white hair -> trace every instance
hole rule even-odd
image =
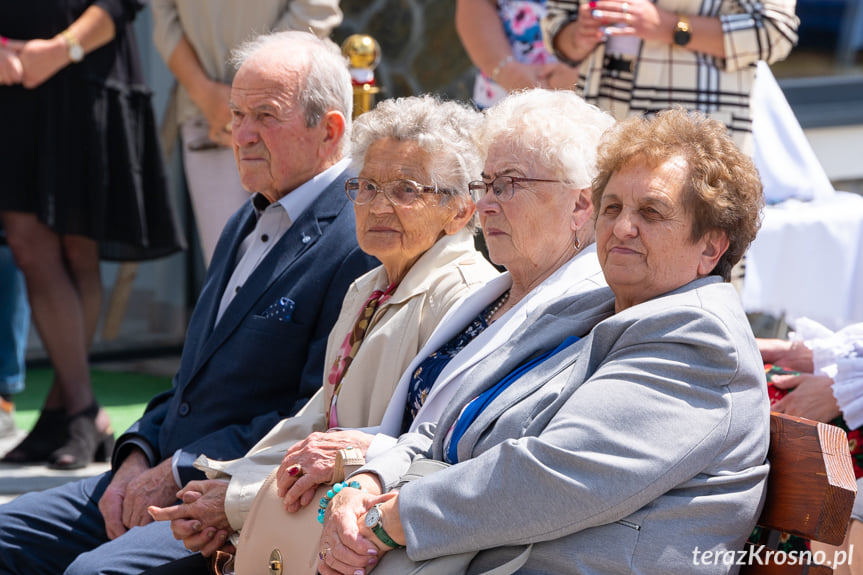
[[[483,120],[482,114],[467,105],[452,101],[445,101],[430,95],[423,95],[384,100],[378,103],[374,109],[359,116],[354,124],[352,153],[353,161],[362,167],[368,147],[376,141],[389,138],[404,142],[414,142],[427,153],[431,163],[428,168],[431,181],[422,183],[435,185],[449,196],[471,200],[467,184],[481,176],[483,159],[476,138],[477,132]],[[476,228],[476,214],[467,227],[472,233]]]
[[[529,158],[531,163],[538,164],[549,171],[541,177],[560,179],[579,189],[588,188],[597,172],[596,162],[598,144],[602,135],[615,121],[610,115],[587,103],[578,95],[568,90],[531,89],[510,94],[486,111],[486,119],[480,140],[485,153],[492,144],[501,145],[520,156]]]
[[[353,109],[353,90],[347,60],[337,45],[327,38],[320,38],[309,32],[297,31],[284,31],[260,35],[242,44],[232,52],[231,61],[237,70],[247,61],[264,49],[282,50],[293,53],[303,50],[307,61],[298,92],[298,103],[304,111],[306,127],[317,126],[327,111],[339,111],[345,116],[345,132],[341,142],[341,151],[344,155],[348,148],[351,132],[351,120]]]

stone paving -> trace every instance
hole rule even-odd
[[[83,469],[68,471],[53,470],[44,465],[28,465],[0,463],[0,504],[10,501],[22,493],[47,489],[77,479],[98,474],[109,469],[109,463],[94,463]],[[19,430],[15,436],[0,439],[0,457],[16,445],[25,435],[24,431]]]

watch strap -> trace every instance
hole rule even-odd
[[[380,504],[374,505],[378,510],[380,519],[376,524],[371,527],[372,532],[387,546],[393,548],[403,548],[404,546],[397,543],[390,537],[383,527],[383,517],[381,512],[380,514]]]

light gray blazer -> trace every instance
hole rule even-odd
[[[530,371],[497,398],[468,429],[458,446],[459,464],[406,485],[401,490],[399,506],[410,558],[415,561],[482,548],[468,572],[490,568],[522,550],[524,544],[534,544],[522,574],[690,573],[709,574],[737,571],[729,565],[696,563],[702,551],[740,550],[760,510],[768,467],[769,411],[762,361],[735,289],[714,277],[697,280],[679,290],[625,310],[600,323],[587,337]],[[447,436],[464,404],[538,351],[531,342],[568,329],[567,309],[552,309],[543,317],[476,367],[439,421],[402,436],[397,445],[364,468],[378,474],[388,489],[394,485],[413,457],[421,455],[442,459]]]

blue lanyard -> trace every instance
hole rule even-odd
[[[514,382],[537,365],[550,358],[580,339],[575,336],[569,336],[553,350],[545,352],[512,371],[496,384],[482,393],[464,407],[454,427],[447,452],[447,460],[454,464],[458,462],[457,447],[460,440],[468,428],[489,405],[505,390]]]

